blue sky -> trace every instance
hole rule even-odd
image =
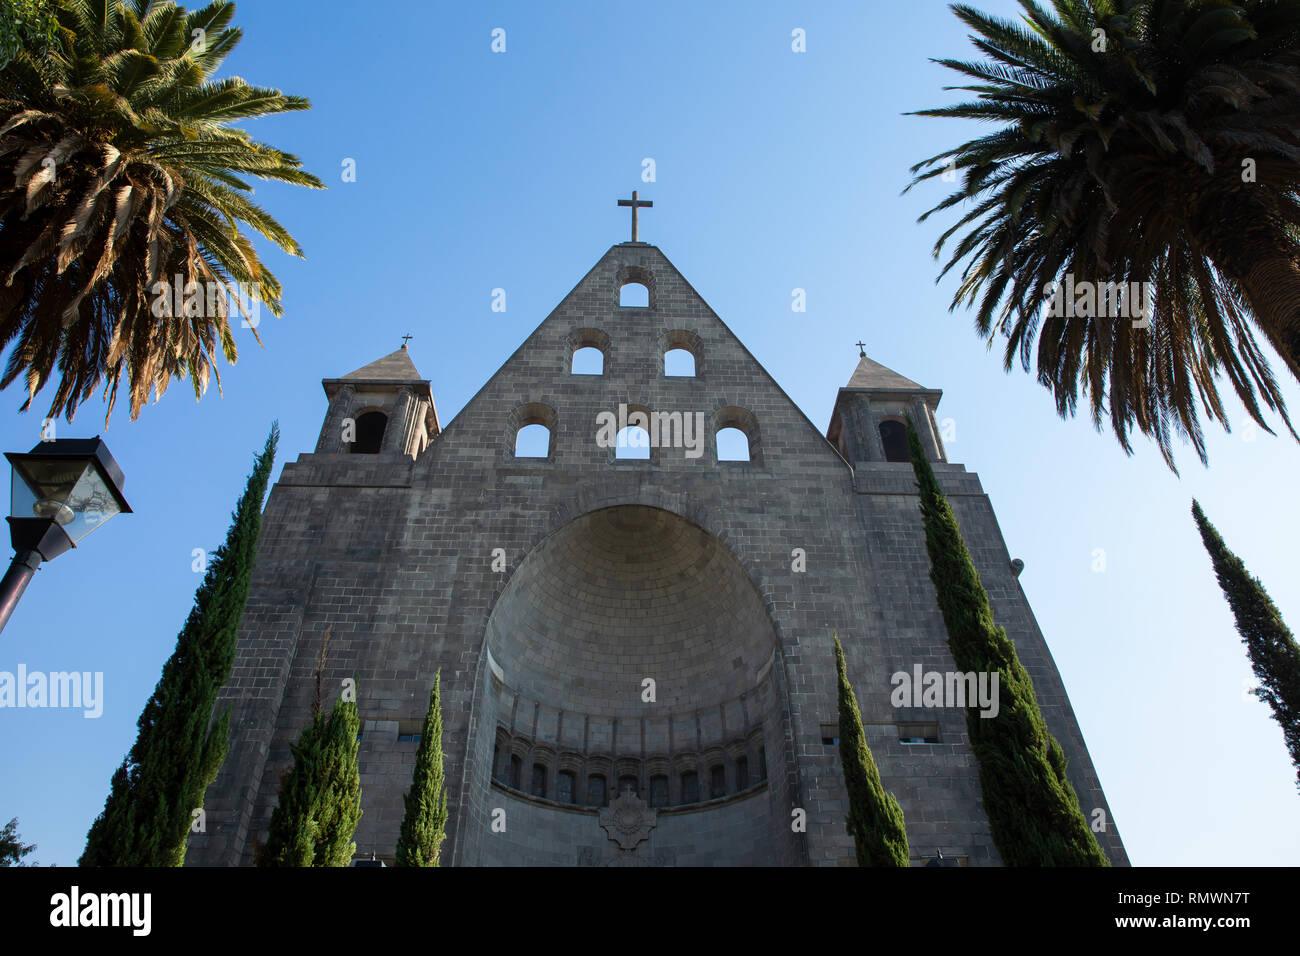
[[[936,284],[931,248],[941,225],[914,220],[944,194],[941,182],[900,197],[911,164],[981,132],[976,124],[901,115],[947,101],[950,77],[928,57],[972,57],[965,29],[941,2],[572,4],[387,2],[381,15],[353,2],[241,2],[235,20],[247,33],[225,71],[312,99],[312,111],[250,124],[255,135],[297,155],[330,186],[324,193],[266,184],[256,196],[302,243],[305,261],[266,248],[266,259],[285,285],[285,317],[260,324],[264,348],[239,329],[240,359],[199,404],[182,381],[132,423],[122,404],[105,432],[101,407],[88,404],[59,437],[104,436],[127,476],[125,492],[137,513],[117,518],[39,572],[0,641],[0,669],[104,671],[105,705],[99,720],[62,710],[0,710],[0,823],[15,815],[41,863],[74,864],[198,586],[191,552],[221,543],[233,505],[272,419],[281,422],[281,463],[313,448],[326,405],[319,380],[344,374],[399,347],[405,333],[445,425],[611,244],[628,239],[628,214],[614,203],[635,188],[656,204],[641,216],[641,239],[657,244],[817,425],[824,427],[864,339],[872,358],[945,395],[939,410],[957,431],[948,455],[980,475],[1066,686],[1132,861],[1141,865],[1293,865],[1300,853],[1295,775],[1267,706],[1242,694],[1251,669],[1188,513],[1193,495],[1293,624],[1300,621],[1300,590],[1292,543],[1300,512],[1294,489],[1300,444],[1248,428],[1234,405],[1232,435],[1209,431],[1210,469],[1184,449],[1178,479],[1144,440],[1131,458],[1086,421],[1061,421],[1046,390],[984,349],[966,312],[948,313],[953,283]],[[23,395],[14,386],[0,396],[0,448],[25,451],[40,439],[41,412],[18,414]],[[791,312],[793,288],[806,289],[807,313]],[[492,29],[506,30],[506,53],[490,52]],[[1009,0],[978,0],[982,9],[1010,14]],[[793,29],[806,30],[807,52],[791,52]],[[506,289],[507,311],[490,310],[494,288]],[[645,157],[656,161],[656,182],[640,181]],[[1300,387],[1286,382],[1288,406],[1300,410]],[[341,181],[350,158],[357,181]]]

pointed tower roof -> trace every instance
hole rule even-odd
[[[920,391],[926,391],[923,386],[876,362],[862,354],[858,364],[846,387],[856,389]]]
[[[412,387],[416,394],[432,401],[431,383],[420,375],[411,358],[407,347],[404,343],[401,348],[340,378],[323,379],[322,385],[328,397],[332,399],[340,387],[345,385],[360,388],[370,386],[382,391],[390,391],[402,385]]]
[[[401,348],[343,377],[341,381],[376,383],[382,382],[415,383],[424,381],[415,366],[405,344]]]

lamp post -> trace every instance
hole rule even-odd
[[[42,441],[29,454],[5,453],[12,466],[11,513],[8,518],[15,555],[0,584],[0,632],[4,629],[27,585],[39,565],[64,553],[118,512],[132,512],[121,492],[125,477],[101,438]]]

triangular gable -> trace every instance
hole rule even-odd
[[[528,401],[552,405],[559,416],[592,414],[591,395],[600,394],[606,399],[601,407],[614,409],[615,400],[642,403],[656,410],[655,405],[689,404],[709,414],[729,404],[753,412],[763,435],[764,455],[797,454],[843,468],[845,463],[836,450],[724,322],[657,247],[644,243],[624,243],[612,246],[446,426],[439,441],[445,454],[460,433],[482,419],[486,441],[503,432],[506,410]],[[663,335],[676,330],[694,331],[701,339],[697,374],[699,381],[687,391],[674,386],[676,379],[661,375]],[[602,391],[588,382],[596,376],[573,376],[569,371],[575,331],[596,328],[609,336],[610,346],[603,378],[610,386]],[[626,281],[645,281],[651,288],[651,306],[640,308],[619,306],[619,288]],[[485,409],[486,402],[503,402],[502,408]]]

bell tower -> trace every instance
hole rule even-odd
[[[315,449],[315,454],[341,454],[400,455],[415,459],[441,432],[429,381],[422,378],[414,365],[405,342],[400,349],[341,378],[323,380],[322,385],[329,400],[329,406]]]
[[[927,457],[933,463],[947,462],[946,455],[940,438],[935,416],[943,391],[924,387],[867,357],[860,342],[860,361],[846,386],[839,389],[827,438],[852,466],[860,462],[910,462],[906,440],[906,420],[910,416],[917,430]]]

